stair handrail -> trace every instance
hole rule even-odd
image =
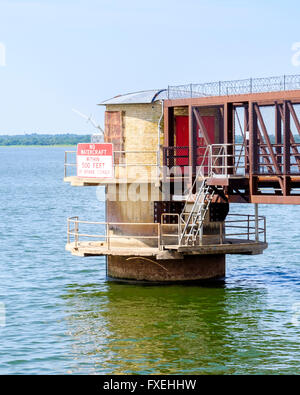
[[[197,205],[201,195],[204,189],[205,189],[206,183],[207,178],[211,177],[212,173],[212,168],[210,162],[208,165],[208,173],[206,177],[202,170],[205,161],[208,156],[208,153],[211,152],[211,145],[207,145],[203,156],[201,164],[198,169],[196,175],[195,179],[191,187],[187,198],[186,199],[184,207],[180,215],[179,220],[180,218],[180,223],[184,222],[184,228],[180,236],[179,245],[182,241],[184,237],[190,221],[193,215],[194,215],[193,210],[196,205]],[[189,214],[188,218],[186,222],[183,220],[183,216],[185,213],[186,207],[193,193],[193,190],[196,183],[199,177],[200,176],[201,176],[203,180],[199,189],[197,193],[196,194],[196,198],[194,201],[192,209]]]
[[[192,194],[195,185],[200,175],[204,180],[205,175],[203,174],[202,169],[205,160],[208,156],[208,152],[210,151],[210,145],[207,145],[202,159],[201,165],[200,165],[198,170],[197,171],[195,179],[189,191],[189,193],[186,199],[184,207],[182,211],[182,213],[184,213],[187,205],[193,193]],[[210,166],[207,167],[210,169]],[[209,174],[208,177],[210,176]]]

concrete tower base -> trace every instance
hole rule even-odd
[[[202,255],[186,256],[182,259],[178,260],[174,259],[170,260],[157,260],[154,258],[139,257],[107,256],[107,273],[108,277],[116,279],[132,281],[165,282],[178,282],[204,280],[221,279],[225,277],[225,254],[218,255]]]

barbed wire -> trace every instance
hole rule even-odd
[[[253,78],[229,81],[218,81],[209,83],[180,85],[174,86],[168,86],[167,95],[169,100],[170,99],[215,96],[222,96],[239,94],[256,93],[277,91],[294,90],[300,89],[300,75],[288,75],[290,76],[283,75],[283,76],[260,78]]]

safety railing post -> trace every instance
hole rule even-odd
[[[74,225],[75,235],[75,249],[78,249],[78,243],[79,239],[78,232],[79,234],[79,229],[78,216],[77,219],[75,219],[74,223],[75,227]]]
[[[228,174],[228,145],[225,145],[225,175],[227,178]]]
[[[247,218],[247,237],[249,241],[250,239],[250,217],[248,213]]]
[[[255,241],[258,242],[259,240],[259,231],[258,227],[259,229],[258,218],[258,205],[259,204],[255,203]]]
[[[266,238],[266,217],[263,217],[264,221],[264,240],[265,244],[267,239]]]
[[[109,229],[109,224],[107,221],[106,226],[106,237],[107,249],[110,250],[110,244]]]

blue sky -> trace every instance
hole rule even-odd
[[[180,0],[125,0],[0,0],[0,41],[5,47],[5,66],[0,66],[0,133],[50,133],[63,132],[90,133],[94,129],[72,111],[72,107],[92,116],[103,125],[103,109],[96,105],[103,100],[119,94],[140,90],[165,87],[169,84],[212,81],[287,74],[300,74],[300,66],[296,67],[291,63],[293,43],[300,42],[299,16],[300,6],[298,1],[272,1]]]

